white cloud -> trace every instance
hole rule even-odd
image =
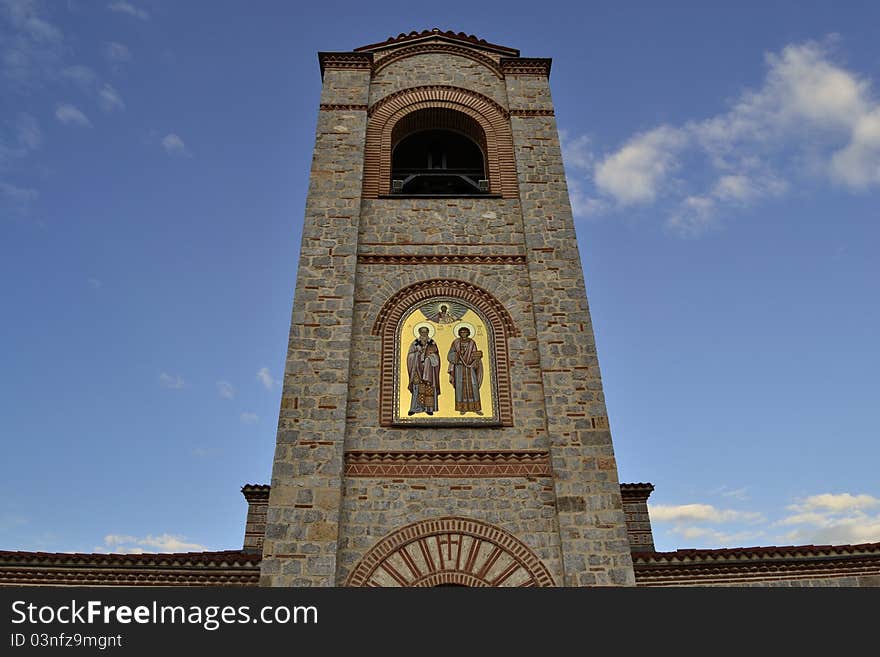
[[[880,542],[880,513],[867,512],[880,507],[880,499],[867,494],[833,493],[824,493],[807,497],[787,507],[792,513],[776,522],[776,526],[793,528],[778,538],[780,543],[817,544],[853,544],[873,542]]]
[[[11,24],[36,42],[57,42],[62,40],[63,36],[59,29],[39,16],[36,3],[26,0],[0,0],[0,6]]]
[[[27,91],[40,86],[56,74],[64,53],[64,43],[62,31],[41,16],[42,5],[28,0],[0,0],[0,72],[11,83],[10,88]]]
[[[131,61],[131,53],[128,47],[124,44],[117,42],[106,42],[104,53],[107,60],[112,64],[116,64],[117,65]]]
[[[61,76],[72,81],[84,90],[90,90],[96,86],[98,81],[98,76],[94,70],[84,65],[75,65],[64,68],[61,72]]]
[[[108,112],[117,109],[121,109],[125,106],[123,101],[116,90],[109,84],[104,84],[98,93],[100,103],[103,109]]]
[[[748,489],[747,487],[743,487],[732,489],[724,485],[712,491],[722,496],[732,498],[741,501],[745,501],[749,500]]]
[[[278,382],[273,378],[268,368],[264,367],[257,372],[257,377],[263,385],[267,390],[273,390],[276,386]]]
[[[172,389],[180,389],[185,387],[185,381],[178,375],[171,375],[163,371],[158,378],[162,386]]]
[[[24,188],[0,181],[0,211],[7,216],[23,217],[28,215],[32,205],[39,197],[38,191],[30,188]]]
[[[859,191],[880,186],[880,102],[872,95],[870,80],[831,61],[832,38],[823,43],[811,42],[793,44],[765,56],[767,70],[760,87],[743,92],[723,113],[674,125],[663,125],[633,136],[615,151],[596,158],[588,148],[587,138],[572,139],[562,145],[568,161],[573,201],[582,214],[590,211],[589,189],[580,186],[591,174],[593,187],[609,209],[665,202],[671,203],[666,226],[679,235],[693,238],[717,223],[719,215],[730,207],[744,207],[762,200],[781,197],[790,189],[793,179],[818,174],[827,180]]]
[[[848,493],[833,494],[829,492],[808,497],[801,501],[788,507],[791,510],[799,512],[807,512],[811,510],[840,513],[866,509],[880,506],[880,499],[867,494],[852,495]]]
[[[103,545],[95,548],[95,552],[106,553],[137,554],[161,552],[191,552],[204,551],[208,549],[203,545],[186,541],[185,537],[172,535],[166,533],[159,535],[148,535],[144,537],[138,537],[127,535],[119,535],[111,534],[104,537]]]
[[[33,117],[24,113],[20,113],[16,119],[16,128],[18,145],[27,151],[31,151],[39,148],[42,142],[42,135],[37,120]]]
[[[216,382],[217,391],[219,396],[226,399],[230,399],[234,398],[235,394],[235,390],[231,383],[221,380]]]
[[[240,419],[243,424],[254,424],[258,422],[259,418],[255,413],[249,412],[241,412]]]
[[[593,168],[595,161],[595,157],[591,145],[591,139],[586,135],[581,135],[573,139],[569,137],[568,132],[560,129],[559,134],[563,158],[566,169],[579,169],[585,171],[589,171]]]
[[[746,541],[752,541],[765,534],[761,531],[753,531],[725,532],[709,528],[690,526],[680,526],[671,530],[685,539],[692,541],[698,541],[703,545],[710,545],[716,547],[735,545],[740,545]]]
[[[111,11],[118,13],[123,13],[129,15],[138,19],[146,21],[150,19],[149,14],[145,11],[124,0],[118,0],[120,1],[111,2],[107,8]]]
[[[678,155],[687,142],[687,136],[679,130],[668,126],[662,126],[648,132],[634,136],[618,151],[606,157],[595,167],[595,184],[600,191],[611,196],[622,206],[653,202],[665,186],[670,176],[679,166]]]
[[[712,505],[695,503],[680,505],[649,505],[649,513],[652,521],[665,522],[677,522],[681,521],[722,523],[729,522],[756,522],[764,519],[763,513],[749,512],[726,509],[718,509]]]
[[[691,196],[683,200],[678,209],[669,218],[666,225],[668,229],[682,237],[697,237],[704,233],[716,224],[716,204],[714,198],[702,196]]]
[[[0,128],[6,128],[7,134],[0,133],[0,171],[9,169],[16,160],[26,157],[30,153],[40,147],[42,143],[42,133],[36,119],[30,115],[21,113],[16,116],[15,120],[4,125],[0,125]]]
[[[880,185],[880,108],[876,108],[871,112],[861,116],[853,129],[851,141],[846,147],[838,151],[833,155],[830,165],[831,174],[835,180],[853,188],[863,189],[873,185]]]
[[[192,455],[198,458],[207,458],[217,456],[222,454],[223,450],[215,448],[197,447],[191,450]]]
[[[99,289],[103,286],[103,282],[99,279],[95,278],[88,278],[87,281],[90,287],[94,289]]]
[[[71,104],[64,103],[58,105],[55,114],[56,118],[62,123],[66,125],[91,126],[91,123],[84,113],[76,107]]]
[[[36,190],[27,188],[21,188],[4,182],[0,182],[0,194],[6,199],[11,202],[19,204],[26,204],[34,201],[40,196]]]
[[[189,155],[189,152],[183,140],[177,134],[171,133],[164,136],[161,140],[161,145],[169,155]]]

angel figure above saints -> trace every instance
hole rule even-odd
[[[453,301],[447,301],[436,301],[424,306],[419,309],[423,316],[432,322],[439,324],[451,324],[462,318],[467,311],[467,307]]]
[[[415,338],[408,350],[406,361],[409,382],[407,387],[412,396],[408,416],[423,412],[432,416],[438,408],[438,403],[440,392],[440,358],[438,346],[432,338],[435,329],[427,323],[423,322],[416,325]]]
[[[473,328],[468,322],[462,322],[455,327],[458,337],[453,341],[447,356],[449,379],[455,390],[455,410],[463,415],[468,412],[474,412],[478,415],[483,415],[480,397],[480,389],[483,379],[482,353],[477,347],[477,343],[470,337],[473,332]]]

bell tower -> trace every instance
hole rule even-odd
[[[263,586],[555,586],[634,585],[634,576],[613,448],[549,86],[550,59],[521,58],[518,51],[467,35],[436,30],[410,33],[350,51],[319,53],[323,83],[294,300],[261,567]]]

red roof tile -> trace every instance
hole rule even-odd
[[[473,35],[469,35],[462,32],[442,31],[438,28],[434,28],[420,31],[413,31],[407,34],[402,33],[395,37],[390,37],[385,41],[358,47],[353,50],[357,52],[381,49],[390,46],[433,37],[440,37],[468,45],[481,47],[515,57],[519,57],[519,50],[508,47],[490,43]]]

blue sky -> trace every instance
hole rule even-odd
[[[3,300],[0,419],[4,458],[0,464],[0,549],[95,551],[234,549],[241,546],[246,506],[238,490],[244,482],[268,483],[320,84],[316,51],[350,49],[417,28],[455,29],[554,60],[551,76],[621,479],[655,483],[652,511],[657,548],[880,542],[878,407],[880,188],[880,6],[875,2],[696,3],[610,2],[560,3],[364,3],[212,2],[0,0],[0,294]]]

